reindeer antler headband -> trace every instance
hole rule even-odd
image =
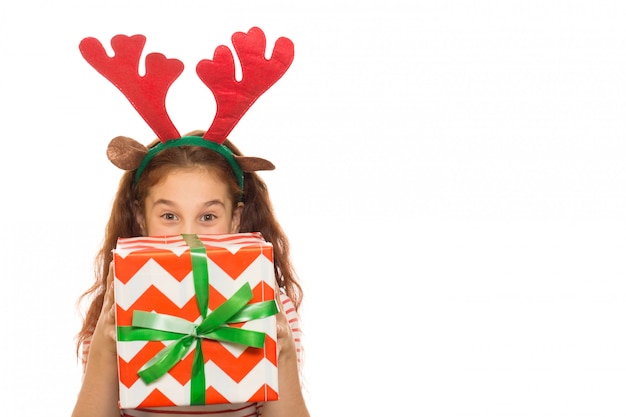
[[[232,42],[241,64],[242,78],[239,82],[235,78],[234,58],[230,49],[223,45],[217,47],[212,60],[204,59],[197,64],[196,71],[199,77],[213,93],[217,107],[215,118],[203,137],[190,136],[182,137],[172,122],[166,110],[165,101],[168,89],[183,71],[183,63],[176,59],[170,59],[159,53],[149,53],[145,60],[145,75],[141,76],[138,71],[139,61],[146,39],[143,35],[126,36],[118,34],[110,40],[115,55],[109,58],[100,41],[91,37],[83,39],[79,46],[81,53],[87,62],[118,88],[126,97],[159,138],[160,143],[150,149],[134,140],[123,136],[116,137],[108,144],[107,155],[114,165],[125,170],[136,170],[135,183],[151,159],[162,150],[178,146],[202,146],[216,151],[228,160],[243,190],[243,172],[274,169],[274,165],[265,159],[235,155],[223,144],[229,134],[241,118],[258,98],[282,77],[293,61],[294,53],[293,43],[288,38],[282,37],[277,40],[270,59],[265,58],[266,39],[261,29],[253,27],[247,33],[239,32],[232,35]]]

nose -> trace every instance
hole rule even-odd
[[[180,234],[195,234],[195,227],[194,222],[190,221],[183,221],[185,222],[181,222],[178,232]]]

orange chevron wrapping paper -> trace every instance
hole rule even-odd
[[[133,310],[151,311],[180,317],[198,324],[201,319],[195,297],[190,250],[183,236],[125,238],[119,239],[114,253],[115,277],[116,326],[131,326]],[[276,317],[273,316],[244,323],[239,327],[266,333],[264,348],[256,348],[212,340],[202,341],[205,364],[207,404],[269,401],[278,399]],[[230,235],[197,235],[207,249],[209,276],[209,313],[218,307],[246,282],[250,284],[254,295],[250,303],[274,300],[275,286],[272,245],[264,240],[260,233],[242,233]],[[194,348],[164,376],[148,385],[137,376],[139,369],[172,341],[117,341],[120,390],[120,408],[131,408],[170,406],[190,405],[190,381]]]

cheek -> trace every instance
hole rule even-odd
[[[142,230],[144,234],[144,235],[149,236],[166,235],[170,233],[172,233],[154,222],[152,222],[148,220],[147,222],[146,220],[145,226]]]
[[[230,233],[239,233],[240,225],[240,216],[236,215],[231,219],[230,226]]]
[[[220,225],[220,229],[222,229],[221,234],[228,234],[237,233],[239,228],[238,226],[238,222],[236,222],[234,218],[230,217]]]
[[[138,226],[142,235],[146,235],[146,224],[144,216],[142,211],[141,210],[136,208],[135,211],[135,219],[136,223]]]

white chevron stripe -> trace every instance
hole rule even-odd
[[[189,383],[185,385],[180,385],[178,381],[168,374],[167,374],[148,386],[139,378],[129,389],[120,383],[120,404],[121,408],[137,408],[142,401],[156,388],[157,388],[176,404],[185,405],[189,405],[190,390]]]
[[[275,280],[274,277],[273,263],[263,256],[259,256],[234,280],[218,265],[209,259],[209,277],[211,285],[220,292],[223,296],[227,298],[231,296],[246,282],[250,283],[251,288],[256,287],[260,282],[264,281],[273,288]]]
[[[273,390],[278,391],[278,377],[277,368],[267,360],[263,360],[247,374],[241,382],[237,383],[212,362],[208,362],[205,367],[205,374],[207,378],[207,388],[211,386],[232,403],[240,403],[245,401],[249,398],[266,382]],[[148,386],[140,378],[130,389],[120,385],[120,400],[122,408],[135,408],[156,388],[178,405],[189,405],[190,383],[181,386],[171,375],[167,374]]]
[[[137,341],[121,342],[117,341],[117,352],[118,356],[126,362],[130,362],[131,359],[135,357],[135,356],[147,343],[147,341]]]
[[[191,271],[180,283],[165,269],[151,258],[125,285],[117,279],[115,281],[115,299],[117,304],[126,311],[151,286],[154,286],[167,296],[170,300],[180,308],[186,304],[195,294],[193,281],[193,277]]]
[[[238,384],[214,363],[210,361],[205,364],[205,373],[207,380],[207,387],[210,385],[231,402],[241,402],[247,400],[251,396],[260,388],[263,383],[267,383],[273,390],[278,391],[278,375],[277,368],[269,361],[265,359],[259,362]]]
[[[199,239],[204,243],[211,246],[222,247],[227,248],[231,246],[237,248],[245,246],[257,246],[261,245],[266,246],[271,246],[271,243],[265,241],[259,233],[239,233],[241,234],[221,235],[199,235]],[[236,254],[236,250],[231,252]]]
[[[139,352],[147,343],[147,341],[129,341],[121,342],[117,341],[117,350],[118,356],[126,362],[130,362]],[[175,341],[160,341],[167,346]],[[187,357],[194,349],[190,349],[183,358]]]
[[[227,250],[232,254],[236,254],[241,248],[248,247],[260,247],[262,246],[259,242],[243,241],[237,242],[228,242],[228,244],[223,244],[226,242],[215,243],[211,243],[211,246],[217,246],[223,248]],[[264,247],[268,243],[263,243]]]
[[[274,316],[255,320],[254,321],[245,323],[242,327],[246,329],[260,331],[266,333],[271,339],[275,341],[277,340],[276,331],[276,320]],[[234,343],[226,342],[218,342],[234,356],[237,358],[246,350],[246,346]]]
[[[116,278],[115,283],[115,300],[120,307],[126,310],[141,297],[146,290],[151,286],[155,287],[169,298],[175,304],[181,309],[195,294],[193,282],[193,277],[191,272],[179,283],[171,274],[154,260],[150,258],[125,285]],[[247,281],[253,289],[263,280],[271,287],[275,287],[273,263],[263,256],[259,256],[235,281],[221,268],[211,260],[208,264],[210,284],[221,294],[228,299]]]

